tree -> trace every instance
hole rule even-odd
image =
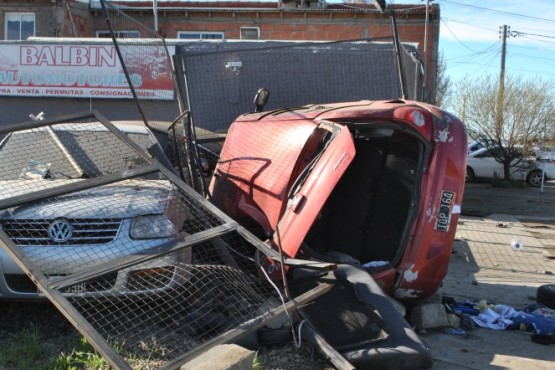
[[[451,93],[451,81],[449,77],[445,73],[446,68],[446,64],[442,51],[439,54],[437,66],[436,81],[435,106],[436,105],[440,107],[445,107],[448,103]]]
[[[517,75],[505,75],[501,120],[498,116],[499,102],[499,79],[486,75],[474,79],[467,76],[457,83],[457,90],[462,98],[457,105],[458,114],[465,121],[471,137],[482,142],[489,149],[496,147],[503,149],[492,151],[496,161],[503,164],[505,180],[510,180],[510,167],[530,165],[523,157],[523,154],[529,153],[532,146],[536,144],[543,143],[553,137],[555,130],[555,82],[539,78],[527,79]]]

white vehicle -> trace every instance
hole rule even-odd
[[[467,154],[469,155],[474,153],[478,151],[478,150],[482,150],[486,148],[485,142],[482,140],[476,140],[472,141],[469,141],[467,148]],[[495,147],[497,146],[493,140],[490,140],[489,143],[490,143],[490,147]]]
[[[183,235],[181,231],[186,214],[174,195],[174,189],[170,181],[149,176],[127,179],[12,207],[0,211],[0,223],[4,232],[51,279],[57,279],[123,256],[140,254]],[[32,190],[49,190],[108,173],[118,171],[117,167],[129,169],[138,164],[140,157],[120,157],[109,143],[117,137],[100,123],[85,124],[63,124],[11,132],[0,144],[0,200],[27,194]],[[107,277],[71,286],[66,292],[73,295],[97,295],[104,296],[148,293],[162,290],[175,283],[177,277],[172,269],[173,257],[163,262],[149,263],[116,272]],[[4,249],[0,247],[0,299],[26,300],[44,298],[36,286],[23,272]],[[115,125],[130,139],[144,149],[158,144],[152,133],[143,124],[120,124]],[[149,285],[139,284],[137,277],[144,278],[145,274],[156,270],[157,276]],[[181,262],[190,262],[190,254],[181,256]],[[40,141],[35,150],[27,146]],[[105,165],[97,165],[101,159]],[[122,143],[115,148],[126,146]]]
[[[470,152],[467,157],[466,182],[471,182],[477,179],[491,179],[495,177],[504,178],[504,173],[503,164],[495,160],[494,152],[502,148],[496,148],[488,149],[483,147]],[[541,186],[542,172],[545,168],[545,180],[555,178],[555,165],[552,163],[534,160],[534,159],[523,158],[515,160],[511,169],[511,179],[526,181],[530,186],[535,187]]]

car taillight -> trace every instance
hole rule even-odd
[[[417,129],[429,139],[431,139],[432,135],[432,118],[429,112],[423,109],[414,106],[412,107],[403,107],[395,110],[394,117],[401,120],[407,121],[414,125]]]

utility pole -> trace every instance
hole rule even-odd
[[[501,31],[502,43],[501,62],[499,82],[498,108],[496,118],[496,126],[498,138],[501,137],[501,133],[503,122],[503,117],[504,95],[504,85],[505,67],[506,45],[507,33],[508,35],[507,29],[508,29],[507,25],[503,25]]]
[[[426,2],[425,21],[424,32],[423,55],[423,74],[422,91],[426,93],[427,85],[427,79],[429,75],[427,72],[428,64],[428,34],[429,18],[429,14],[430,0],[425,0]],[[427,95],[422,97],[423,101],[431,102],[431,94],[425,94]],[[434,93],[434,104],[436,99]]]
[[[157,0],[153,0],[153,6],[154,24],[154,31],[157,35],[158,33],[158,15]]]

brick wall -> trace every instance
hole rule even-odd
[[[311,9],[307,10],[293,9],[245,9],[213,8],[208,10],[203,8],[166,11],[158,7],[158,28],[169,38],[176,38],[179,31],[223,32],[226,39],[241,39],[241,27],[259,27],[261,40],[312,40],[331,41],[388,37],[392,36],[392,23],[389,15],[383,15],[374,11],[344,8],[340,9]],[[405,42],[418,44],[420,58],[424,57],[425,10],[422,6],[420,9],[399,13],[396,20],[400,39]],[[438,54],[439,30],[439,6],[434,4],[430,12],[428,32],[428,50],[426,63],[426,89],[434,92]],[[140,12],[130,10],[126,12],[144,24],[152,24],[153,14],[144,10]],[[103,17],[94,17],[92,27],[99,29],[106,29]],[[428,93],[426,100],[433,102],[433,93]]]
[[[169,37],[176,37],[178,31],[202,31],[223,32],[226,39],[240,39],[240,27],[258,27],[260,31],[260,38],[267,40],[320,40],[324,41],[388,37],[392,36],[391,18],[387,15],[344,11],[340,13],[325,10],[313,11],[286,11],[277,9],[271,12],[263,12],[251,11],[235,12],[224,10],[215,10],[210,12],[194,11],[179,14],[173,13],[159,14],[159,21],[160,29]],[[425,10],[419,12],[397,15],[397,26],[399,36],[402,42],[417,43],[421,59],[424,55],[425,17]],[[435,81],[438,53],[439,31],[439,6],[434,5],[430,18],[428,29],[428,51],[425,62],[427,79],[426,86],[431,92],[435,87]],[[434,101],[432,97],[425,100]],[[430,92],[428,96],[434,97]]]

